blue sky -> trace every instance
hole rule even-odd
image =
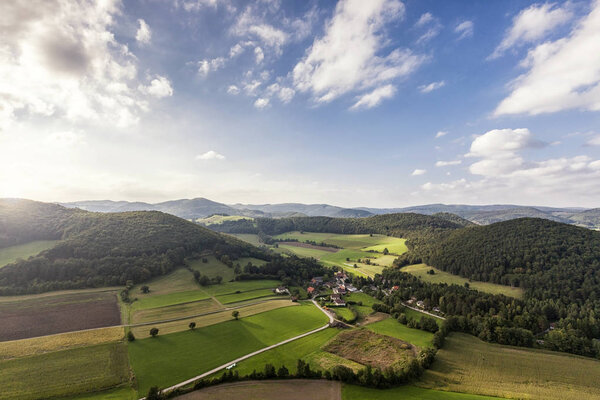
[[[293,1],[161,0],[83,2],[76,4],[60,0],[41,1],[35,8],[28,2],[11,0],[0,5],[0,14],[9,15],[0,39],[0,196],[23,197],[49,201],[96,199],[155,201],[201,196],[228,203],[267,203],[286,202],[329,203],[344,206],[393,207],[437,202],[478,204],[491,203],[598,207],[600,192],[600,1],[583,1],[549,3],[521,1],[492,2],[391,0]]]

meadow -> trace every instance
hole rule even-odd
[[[418,277],[424,281],[437,284],[439,283],[454,284],[462,286],[466,283],[469,283],[471,289],[473,289],[492,294],[502,294],[510,297],[521,298],[523,297],[523,291],[521,288],[508,286],[485,282],[474,281],[436,269],[425,264],[416,264],[403,267],[402,271]],[[432,269],[436,272],[432,275],[426,273]]]
[[[264,245],[260,240],[258,235],[256,234],[229,234],[241,240],[254,245],[257,246]]]
[[[342,400],[435,400],[492,400],[499,399],[496,397],[482,396],[470,394],[451,392],[447,392],[421,388],[407,385],[389,389],[376,389],[353,385],[344,384],[342,387]]]
[[[299,306],[282,308],[235,320],[192,330],[130,342],[128,348],[131,364],[136,374],[139,394],[145,394],[151,386],[166,387],[185,380],[246,354],[324,325],[328,318],[311,303]]]
[[[213,400],[230,399],[279,400],[283,399],[290,400],[305,400],[308,392],[311,400],[340,400],[341,396],[341,386],[339,382],[316,380],[301,380],[295,379],[293,380],[259,381],[250,381],[225,384],[207,388],[178,397],[179,400]]]
[[[509,398],[528,398],[566,400],[591,399],[600,399],[600,361],[588,358],[561,353],[493,344],[484,342],[473,336],[459,333],[452,333],[447,338],[444,347],[439,350],[435,361],[430,369],[426,370],[418,386],[437,390],[456,391]]]
[[[132,323],[134,324],[173,319],[202,314],[223,309],[223,306],[211,298],[207,298],[207,299],[168,306],[141,310],[134,313],[132,317]]]
[[[0,268],[17,260],[18,259],[25,259],[38,254],[43,251],[55,246],[60,241],[56,240],[52,240],[48,241],[35,241],[24,244],[7,247],[0,249]]]
[[[381,321],[366,325],[366,328],[377,333],[403,340],[421,348],[432,347],[433,334],[422,330],[409,328],[392,318],[388,318]]]
[[[233,268],[231,268],[221,262],[222,261],[217,260],[215,256],[211,255],[212,256],[201,257],[207,260],[205,264],[202,259],[186,260],[189,267],[200,272],[202,275],[206,275],[210,278],[214,278],[217,276],[221,276],[224,282],[232,280],[235,276]]]
[[[252,217],[248,217],[236,215],[226,215],[228,216],[220,215],[211,215],[213,216],[202,218],[196,219],[196,222],[205,225],[216,225],[221,224],[226,221],[250,220],[254,220]]]
[[[129,381],[129,368],[126,345],[122,343],[105,344],[78,348],[11,360],[0,361],[0,388],[1,386],[0,399],[25,400],[58,397],[64,397],[80,393],[93,392],[125,384]]]

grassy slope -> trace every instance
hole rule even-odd
[[[206,225],[210,225],[221,224],[225,221],[251,220],[254,218],[249,217],[234,215],[225,216],[221,215],[213,215],[213,216],[202,218],[197,219],[196,222]]]
[[[203,300],[163,307],[149,309],[138,311],[133,315],[132,323],[140,323],[165,320],[179,318],[206,313],[218,310],[224,308],[211,298]]]
[[[256,246],[258,246],[262,244],[259,239],[259,236],[256,234],[231,234],[231,236],[233,236],[237,238],[238,239]]]
[[[230,321],[204,328],[141,340],[130,343],[128,347],[131,362],[138,380],[139,394],[146,393],[150,386],[156,385],[164,387],[177,383],[251,352],[323,325],[327,320],[325,316],[311,304],[294,307],[288,307],[259,314],[236,321]]]
[[[28,257],[36,255],[42,251],[52,247],[60,241],[57,240],[47,240],[43,241],[35,241],[24,244],[7,247],[0,249],[0,268],[19,259],[27,259]]]
[[[371,330],[377,333],[397,338],[403,340],[419,347],[432,347],[433,334],[422,330],[409,328],[392,318],[388,318],[388,319],[370,324],[366,325],[367,329]]]
[[[481,396],[469,394],[439,391],[411,386],[405,386],[389,389],[375,389],[352,385],[344,384],[342,388],[342,399],[345,400],[432,400],[487,400],[498,399],[495,397]]]
[[[417,264],[404,267],[401,270],[416,276],[424,281],[432,283],[441,283],[454,284],[462,286],[468,281],[470,288],[480,291],[493,294],[503,294],[510,297],[522,298],[523,294],[523,290],[520,288],[485,282],[471,281],[465,278],[442,271],[424,264]],[[434,269],[435,273],[433,276],[426,273],[431,269]]]
[[[469,335],[454,333],[447,337],[445,346],[439,352],[431,369],[426,371],[418,385],[429,388],[513,398],[529,398],[565,400],[588,399],[600,399],[600,361],[568,354],[505,346],[487,343]]]
[[[49,353],[41,355],[6,361],[0,361],[0,386],[2,390],[0,398],[11,399],[34,399],[49,398],[55,396],[65,396],[78,393],[91,392],[114,387],[127,382],[129,378],[129,369],[126,346],[121,343],[114,343]]]
[[[208,262],[204,264],[201,259],[197,260],[189,260],[188,264],[192,269],[200,272],[201,274],[206,275],[211,278],[218,276],[222,277],[224,282],[229,281],[233,279],[235,274],[234,273],[233,268],[230,268],[215,258],[215,256],[209,256],[204,258],[206,258]]]

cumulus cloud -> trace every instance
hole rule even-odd
[[[438,89],[444,86],[445,86],[445,81],[436,81],[438,82],[433,82],[428,84],[419,86],[419,91],[422,93],[428,93]]]
[[[302,92],[310,92],[317,103],[329,102],[346,93],[369,90],[380,87],[396,78],[407,76],[414,71],[426,60],[425,56],[414,54],[410,50],[397,48],[386,54],[381,54],[388,41],[384,28],[388,22],[400,20],[404,14],[404,5],[396,0],[378,1],[347,0],[338,2],[333,17],[326,23],[324,36],[316,39],[303,58],[294,68],[292,73],[295,87]]]
[[[202,60],[197,63],[198,71],[198,75],[205,77],[210,73],[218,70],[224,67],[227,60],[223,57],[219,57],[208,60],[209,59]]]
[[[448,134],[448,132],[446,131],[438,131],[435,136],[436,139],[440,138]]]
[[[22,120],[34,116],[52,117],[54,121],[65,119],[71,122],[96,122],[110,121],[114,125],[124,127],[137,123],[140,114],[149,108],[147,100],[138,89],[139,84],[136,57],[129,52],[127,46],[117,41],[112,31],[114,24],[114,16],[120,13],[121,2],[114,0],[99,2],[67,2],[56,0],[32,1],[23,2],[1,2],[1,14],[6,17],[0,25],[0,75],[2,79],[0,94],[0,130],[16,119]]]
[[[600,110],[600,1],[596,0],[590,13],[579,20],[569,35],[556,41],[543,43],[530,50],[526,58],[521,62],[521,66],[529,70],[511,83],[511,94],[499,104],[494,113],[496,116],[510,114],[528,114],[533,115],[571,109],[580,109],[596,111]]]
[[[585,144],[592,146],[600,146],[600,135],[597,135],[593,137]]]
[[[521,11],[518,15],[513,18],[512,25],[506,32],[502,41],[496,48],[490,57],[491,59],[499,57],[507,50],[513,47],[527,43],[534,42],[543,38],[555,28],[568,22],[573,16],[567,5],[563,7],[556,7],[556,4],[548,3],[543,4],[535,4]]]
[[[374,107],[378,105],[385,99],[392,98],[397,90],[393,85],[389,84],[384,86],[376,88],[371,92],[363,95],[359,97],[357,102],[349,108],[352,110],[365,109],[369,109]]]
[[[237,36],[247,36],[260,41],[266,46],[276,49],[278,53],[282,46],[288,41],[289,37],[288,33],[265,22],[262,16],[257,15],[253,7],[249,6],[241,13],[236,22],[231,28],[231,32]]]
[[[423,14],[422,14],[419,19],[415,24],[416,27],[421,27],[435,20],[432,14],[428,12],[427,12]]]
[[[454,30],[454,31],[458,36],[457,40],[460,40],[473,36],[474,28],[474,24],[472,21],[466,20],[457,25]]]
[[[412,173],[411,175],[413,176],[417,176],[424,175],[427,171],[424,169],[415,169]]]
[[[452,161],[437,161],[435,164],[436,167],[440,167],[453,166],[460,165],[462,162],[462,160],[454,160]]]
[[[137,42],[144,45],[150,43],[152,35],[150,28],[146,22],[142,19],[138,19],[138,22],[139,26],[135,37]]]
[[[256,47],[254,50],[255,58],[256,63],[259,64],[264,60],[264,54],[263,50],[260,47]]]
[[[279,99],[285,104],[289,103],[293,98],[295,95],[295,90],[291,88],[287,87],[283,87],[279,89],[278,95]]]
[[[270,104],[270,99],[268,98],[258,98],[254,103],[254,107],[260,110],[267,108]]]
[[[151,80],[150,85],[146,86],[140,86],[139,90],[144,93],[152,96],[158,98],[168,97],[173,95],[173,91],[170,80],[163,76],[158,75],[153,79]]]
[[[198,160],[224,160],[225,156],[213,150],[211,150],[196,156],[197,161]]]
[[[240,89],[235,85],[230,85],[227,89],[227,93],[229,94],[236,95],[240,93]]]

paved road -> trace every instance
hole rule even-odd
[[[330,323],[334,322],[333,316],[319,306],[314,299],[312,301],[314,305],[326,315],[329,319],[329,323],[319,328],[294,337],[245,355],[197,376],[196,376],[185,381],[164,389],[161,391],[166,392],[189,385],[197,380],[204,378],[224,369],[233,363],[237,363],[269,350],[321,331],[327,329]],[[139,400],[145,400],[145,398]]]

